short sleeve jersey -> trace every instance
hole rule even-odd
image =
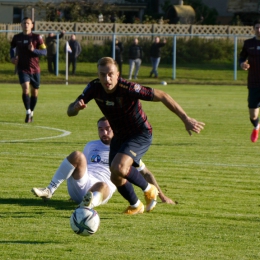
[[[145,87],[133,82],[129,82],[122,78],[118,78],[118,83],[114,92],[109,94],[105,92],[99,80],[99,79],[94,80],[89,83],[86,87],[83,92],[77,99],[83,99],[86,105],[90,100],[94,99],[97,104],[102,112],[108,120],[113,131],[115,136],[119,139],[124,140],[129,137],[141,133],[148,132],[152,135],[152,128],[143,109],[140,100],[152,101],[154,96],[154,88]]]
[[[46,48],[44,44],[44,42],[41,36],[37,34],[31,33],[27,35],[23,34],[24,33],[20,33],[15,35],[14,36],[11,42],[11,48],[16,48],[16,56],[18,56],[18,63],[17,67],[18,71],[20,71],[31,74],[39,73],[40,71],[39,63],[39,59],[38,55],[29,50],[28,46],[31,42],[36,50],[37,49]]]
[[[93,175],[94,176],[100,180],[105,181],[106,183],[110,182],[110,177],[111,173],[109,169],[109,155],[110,147],[109,145],[105,145],[101,140],[95,140],[87,143],[87,144],[84,148],[83,153],[85,156],[87,160],[87,167],[89,174]]]
[[[239,63],[243,62],[247,60],[250,65],[250,67],[248,71],[248,88],[260,88],[260,40],[257,40],[255,37],[244,41],[244,43],[240,56]]]

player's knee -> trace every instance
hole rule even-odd
[[[127,175],[128,171],[126,167],[122,164],[117,164],[112,162],[111,167],[110,165],[111,174],[111,178],[112,176],[116,176],[125,177]]]
[[[100,189],[104,189],[108,188],[108,187],[107,183],[103,182],[99,182],[95,184],[98,185],[99,190]]]
[[[113,175],[111,171],[111,174],[110,179],[112,183],[116,186],[120,185],[121,181],[120,179],[122,178],[120,178],[116,175]]]
[[[67,157],[68,161],[72,164],[80,164],[78,163],[82,161],[85,160],[85,157],[83,153],[79,151],[75,151],[73,152]]]

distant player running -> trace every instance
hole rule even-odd
[[[16,65],[17,72],[22,89],[22,98],[26,111],[25,123],[32,123],[34,110],[37,102],[38,96],[38,92],[40,84],[40,78],[39,55],[46,55],[47,53],[46,47],[42,38],[40,35],[32,33],[33,24],[31,19],[27,17],[23,18],[21,25],[23,32],[15,35],[14,36],[11,42],[10,52],[11,62]],[[30,84],[31,86],[31,97],[30,94]]]
[[[255,37],[245,40],[242,50],[240,53],[239,63],[242,69],[248,71],[248,80],[247,84],[248,90],[248,104],[250,120],[254,128],[251,134],[251,141],[255,143],[258,139],[260,126],[259,128],[259,117],[260,95],[260,18],[259,20],[254,21],[253,25]]]
[[[113,132],[106,118],[102,117],[98,121],[97,125],[98,129],[98,133],[100,140],[90,141],[85,147],[82,153],[78,151],[72,152],[68,157],[64,159],[54,175],[48,187],[44,188],[33,188],[32,191],[36,196],[45,199],[50,199],[64,180],[67,180],[67,184],[68,192],[72,200],[78,203],[82,202],[82,205],[93,208],[106,203],[112,196],[116,189],[115,185],[111,182],[110,177],[111,173],[109,169],[108,160],[111,140],[113,136]],[[153,175],[142,162],[141,165],[138,169],[150,183],[152,183],[159,189],[159,196],[163,202],[170,204],[176,204],[176,203],[163,194]]]

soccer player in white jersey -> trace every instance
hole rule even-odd
[[[64,159],[54,175],[49,185],[45,188],[33,188],[32,191],[37,197],[41,197],[43,199],[50,199],[54,193],[64,180],[67,180],[67,184],[68,192],[72,200],[81,205],[93,208],[103,204],[107,203],[117,189],[115,185],[111,182],[110,177],[111,173],[108,166],[109,158],[110,143],[113,136],[113,132],[108,121],[104,116],[98,120],[98,132],[100,140],[90,141],[84,148],[83,152],[77,151],[72,152],[68,157]],[[177,202],[173,201],[163,194],[152,173],[147,168],[142,161],[138,169],[141,174],[145,177],[147,181],[155,185],[159,191],[159,196],[162,201],[171,204],[176,204]]]

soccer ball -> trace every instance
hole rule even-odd
[[[162,81],[161,84],[163,85],[167,85],[167,82],[166,81]]]
[[[78,207],[72,214],[70,218],[70,225],[73,231],[77,234],[83,236],[89,236],[97,232],[98,229],[100,224],[100,218],[96,210],[86,207]]]

